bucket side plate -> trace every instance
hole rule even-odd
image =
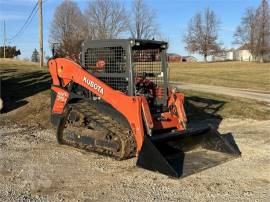
[[[146,136],[141,150],[138,157],[137,166],[153,171],[157,171],[166,175],[178,178],[187,176],[201,171],[218,165],[233,159],[239,157],[241,154],[231,135],[220,135],[217,131],[210,127],[201,129],[166,135],[163,135],[157,138],[153,138]]]

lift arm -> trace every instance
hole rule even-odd
[[[144,132],[142,118],[142,97],[138,96],[128,96],[121,92],[113,89],[98,79],[79,65],[71,60],[64,58],[57,58],[49,60],[48,64],[50,73],[53,81],[52,90],[56,92],[57,96],[55,102],[53,106],[53,113],[62,114],[69,97],[69,92],[64,88],[71,82],[77,83],[92,92],[111,105],[118,111],[125,116],[129,123],[135,137],[137,145],[137,153],[141,149],[144,138]]]

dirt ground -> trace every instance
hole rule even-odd
[[[270,197],[270,120],[258,121],[250,119],[223,119],[219,125],[219,132],[224,133],[231,132],[242,153],[241,157],[182,179],[173,179],[161,174],[144,170],[135,166],[136,158],[124,161],[116,161],[110,158],[57,144],[54,135],[54,131],[49,122],[49,107],[48,92],[43,92],[27,98],[28,104],[4,114],[0,115],[0,192],[0,201],[15,201],[20,200],[33,201],[38,200],[49,201],[167,201],[267,201]]]
[[[28,72],[10,68],[5,70],[3,80],[8,88],[4,88],[4,104],[6,108],[0,118],[0,201],[269,201],[270,193],[270,120],[255,120],[248,118],[223,118],[215,112],[224,107],[223,103],[207,99],[199,99],[203,109],[208,108],[214,112],[210,115],[199,109],[187,109],[189,118],[196,120],[192,115],[193,111],[195,116],[206,123],[214,123],[221,133],[232,133],[237,144],[242,153],[241,157],[227,162],[223,164],[186,177],[181,179],[173,179],[161,174],[148,171],[135,166],[136,158],[123,161],[117,161],[113,159],[66,146],[57,144],[54,136],[55,132],[50,123],[49,77],[47,73],[39,70]],[[193,99],[192,104],[197,100]]]
[[[144,170],[135,166],[136,158],[124,161],[116,161],[110,158],[68,147],[56,143],[53,130],[34,126],[19,125],[5,121],[3,116],[0,127],[0,146],[0,197],[0,201],[16,200],[75,201],[181,201],[268,201],[270,197],[270,180],[269,171],[270,167],[269,144],[270,121],[239,120],[235,119],[225,119],[220,126],[220,131],[232,131],[236,141],[242,153],[242,157],[182,179],[172,179],[164,175]]]

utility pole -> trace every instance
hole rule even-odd
[[[5,19],[4,21],[4,36],[3,34],[4,38],[4,58],[6,58],[6,49],[5,51],[6,47],[6,34],[5,23]]]
[[[42,0],[38,0],[39,10],[39,35],[40,51],[40,66],[43,66],[43,60],[44,62],[43,55],[43,23],[42,8]]]

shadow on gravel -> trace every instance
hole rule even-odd
[[[33,72],[21,72],[15,69],[5,69],[1,71],[1,96],[4,102],[4,107],[2,110],[3,113],[9,112],[25,105],[27,101],[23,99],[34,95],[50,88],[50,77],[49,73],[42,71],[38,70]]]
[[[203,98],[195,96],[189,96],[191,97],[186,97],[185,104],[185,108],[189,126],[198,126],[211,124],[216,130],[223,118],[222,116],[218,115],[219,110],[227,103],[223,101],[219,101],[211,99]]]
[[[174,134],[168,133],[162,134],[162,138],[153,136],[149,138],[145,136],[144,142],[138,158],[137,165],[140,167],[150,170],[157,171],[169,176],[179,178],[185,177],[219,165],[239,157],[241,153],[231,133],[221,134],[217,131],[217,129],[222,120],[221,116],[216,113],[224,106],[225,102],[205,98],[190,96],[191,97],[186,97],[185,108],[188,120],[189,120],[187,131],[175,132]]]

